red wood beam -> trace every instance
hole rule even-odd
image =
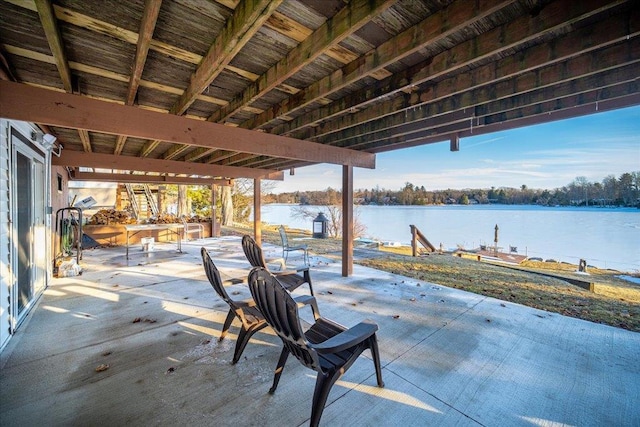
[[[342,277],[350,277],[353,273],[353,250],[354,230],[353,223],[354,219],[353,208],[353,168],[347,165],[343,166],[342,187]]]
[[[234,178],[262,178],[274,180],[284,180],[284,172],[268,169],[247,168],[228,166],[221,166],[198,163],[192,163],[158,159],[143,159],[132,156],[92,153],[77,151],[63,150],[60,157],[52,156],[52,164],[58,166],[85,167],[120,170],[127,170],[145,172],[167,173]]]
[[[262,244],[262,234],[261,211],[261,179],[254,179],[254,196],[253,200],[254,202],[253,206],[254,212],[253,219],[254,217],[254,234],[255,240],[260,247]]]
[[[177,143],[278,157],[308,161],[318,163],[346,164],[358,167],[375,168],[375,155],[266,133],[231,127],[209,122],[195,120],[169,114],[145,110],[131,106],[125,106],[71,94],[62,93],[21,84],[0,80],[0,117],[11,119],[42,123],[50,125],[77,129],[81,128],[96,132]]]
[[[131,174],[107,173],[75,172],[71,179],[75,181],[92,181],[105,182],[128,183],[149,183],[153,184],[158,183],[200,185],[232,185],[232,180],[228,179],[204,178],[196,178],[181,176],[159,175],[145,175]]]

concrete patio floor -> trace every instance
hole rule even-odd
[[[275,395],[267,393],[282,344],[269,328],[255,334],[237,365],[231,365],[237,329],[235,322],[225,340],[217,342],[228,308],[207,282],[198,250],[205,245],[225,277],[246,277],[249,268],[237,237],[184,242],[181,255],[170,245],[158,245],[159,250],[147,256],[136,247],[127,263],[123,247],[84,251],[84,272],[80,277],[55,279],[0,357],[0,425],[162,425],[308,426],[316,374],[290,357]],[[332,388],[320,425],[329,426],[416,426],[433,425],[492,426],[513,425],[640,426],[640,334],[600,325],[358,266],[352,277],[342,278],[340,262],[312,256],[312,279],[322,315],[350,327],[367,317],[377,322],[385,388],[378,388],[368,350]],[[234,297],[249,296],[246,284],[232,286]],[[264,245],[269,256],[279,256],[279,247]],[[110,366],[97,373],[99,365]]]

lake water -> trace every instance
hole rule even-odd
[[[468,248],[476,248],[480,245],[494,245],[494,226],[499,225],[498,246],[507,252],[510,246],[516,246],[519,254],[574,263],[578,263],[581,258],[587,260],[588,264],[603,268],[611,268],[623,271],[640,271],[640,210],[633,208],[574,208],[527,206],[481,205],[448,205],[444,206],[357,206],[356,211],[357,218],[366,228],[366,237],[385,242],[397,242],[409,245],[411,239],[410,224],[416,225],[432,244],[437,247],[442,243],[445,249],[454,249],[459,245]],[[289,227],[312,231],[312,221],[296,218],[292,214],[295,205],[269,204],[262,207],[262,222],[270,224],[283,224]],[[307,207],[319,212],[321,207]]]

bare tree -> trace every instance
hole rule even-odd
[[[188,210],[187,193],[187,185],[178,185],[178,216],[181,216],[189,214]]]
[[[222,225],[233,225],[233,218],[234,210],[233,206],[231,186],[223,186],[221,194],[221,221]]]

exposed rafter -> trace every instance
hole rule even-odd
[[[180,98],[170,110],[171,114],[181,115],[217,76],[259,29],[283,0],[254,0],[240,2],[233,15],[227,22],[226,26],[216,39],[192,76],[189,85]]]
[[[411,109],[429,99],[421,94],[409,96],[388,95],[381,98],[380,93],[392,94],[411,93],[415,87],[435,81],[462,69],[473,68],[494,58],[498,61],[509,52],[527,45],[532,40],[558,33],[566,33],[574,26],[585,20],[614,9],[620,6],[620,2],[606,3],[595,1],[575,3],[570,0],[559,0],[545,7],[536,17],[523,16],[507,24],[497,27],[474,38],[442,52],[436,56],[394,75],[380,84],[379,92],[369,89],[354,93],[325,107],[315,110],[314,114],[307,114],[287,123],[272,129],[273,133],[290,135],[299,138],[316,139],[330,131],[334,133],[346,128],[364,123],[398,111],[403,108],[398,104],[408,99],[413,100]],[[522,31],[509,33],[508,29],[514,27],[522,28]],[[555,51],[550,51],[552,46],[545,45],[551,55],[555,55]],[[352,109],[359,110],[352,114],[344,114]],[[624,31],[629,26],[625,22]],[[323,122],[318,126],[318,118]],[[512,58],[516,62],[520,58]]]
[[[260,96],[270,91],[317,58],[329,48],[336,45],[347,37],[361,28],[373,17],[390,7],[395,2],[388,0],[354,0],[319,28],[275,65],[259,78],[257,85],[252,85],[228,105],[220,109],[209,118],[210,121],[223,122],[242,108],[249,105]]]
[[[273,120],[301,109],[344,88],[369,75],[374,74],[395,62],[404,59],[418,50],[428,45],[441,43],[456,32],[472,26],[485,17],[513,4],[516,0],[508,0],[500,2],[490,2],[471,4],[466,0],[458,0],[446,8],[430,16],[422,22],[399,34],[365,55],[355,63],[344,69],[339,69],[303,90],[297,93],[295,97],[290,98],[274,106],[260,115],[246,121],[239,126],[247,128],[262,128]]]
[[[125,102],[126,105],[133,105],[138,91],[142,74],[153,35],[158,16],[162,2],[162,0],[146,0],[144,12],[140,27],[136,49],[136,53]],[[126,142],[126,136],[118,135],[114,150],[114,154],[120,154]]]
[[[53,7],[50,0],[35,0],[35,5],[52,53],[54,60],[62,81],[63,86],[66,92],[71,93],[73,89],[72,77],[64,47],[58,27]]]
[[[4,84],[0,86],[1,113],[44,125],[64,143],[64,152],[113,153],[126,159],[178,161],[178,163],[276,170],[322,163],[374,166],[373,153],[443,140],[456,148],[466,135],[591,112],[610,106],[632,105],[640,92],[640,11],[635,0],[498,0],[494,1],[428,0],[417,2],[401,0],[305,1],[224,0],[201,2],[174,0],[126,2],[108,12],[96,2],[59,2],[40,0],[0,0],[3,23],[0,30],[3,78],[24,85],[20,91]],[[65,96],[64,89],[83,92]],[[223,121],[226,127],[206,121]]]

